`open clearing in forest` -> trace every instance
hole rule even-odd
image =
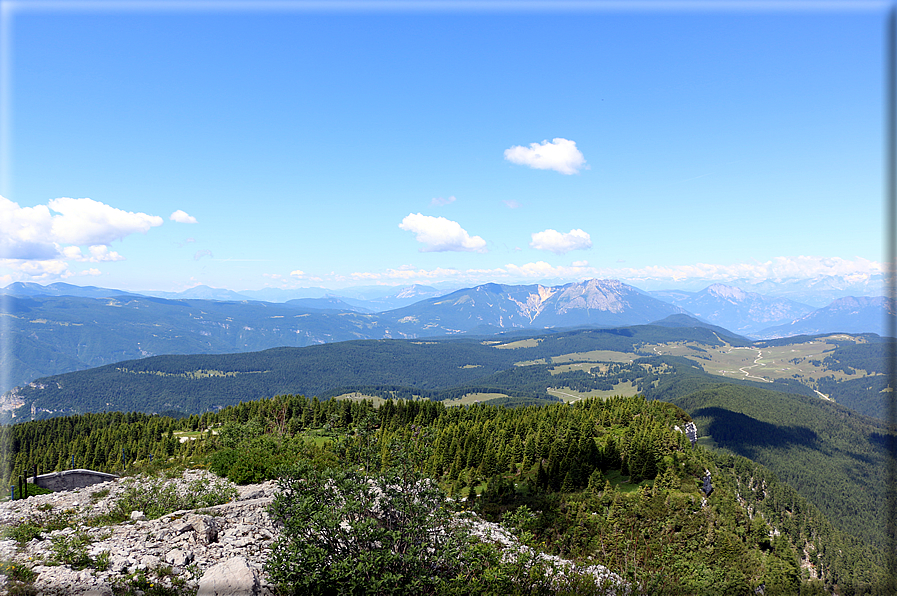
[[[574,362],[616,362],[627,363],[641,356],[633,353],[605,350],[594,350],[586,352],[578,352],[557,356],[552,358],[553,364],[560,364]]]
[[[441,401],[446,406],[451,406],[470,405],[476,403],[486,402],[493,399],[509,397],[508,395],[501,393],[468,393],[459,398]]]
[[[615,385],[613,390],[595,390],[587,392],[581,392],[565,388],[547,388],[548,393],[559,398],[568,403],[574,402],[578,400],[593,397],[599,397],[603,399],[614,396],[633,396],[638,393],[636,388],[633,383],[628,381]]]
[[[500,349],[509,349],[526,348],[537,347],[542,340],[538,338],[530,338],[512,342],[506,344],[494,345],[495,348]]]
[[[369,395],[358,392],[352,392],[333,397],[335,399],[353,401],[363,401],[367,400],[372,401],[375,408],[383,404],[386,400],[381,397]]]
[[[707,373],[734,378],[771,382],[781,378],[793,378],[812,388],[818,379],[824,376],[832,376],[839,381],[854,379],[866,376],[866,371],[858,370],[853,374],[828,369],[821,363],[832,351],[839,347],[837,342],[852,341],[862,343],[864,339],[844,334],[836,334],[831,336],[779,346],[757,346],[741,347],[728,345],[714,346],[692,342],[674,342],[643,345],[639,351],[661,356],[680,356],[688,358],[703,367]]]

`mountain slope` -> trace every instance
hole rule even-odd
[[[496,329],[519,328],[541,328],[587,326],[613,326],[645,324],[672,314],[683,313],[682,309],[665,303],[617,280],[594,280],[554,287],[537,285],[515,286],[488,284],[454,292],[441,297],[425,300],[411,306],[388,312],[399,328],[416,325],[428,329],[440,329],[446,332],[462,332],[489,326]]]
[[[0,380],[0,392],[41,377],[136,358],[162,354],[228,353],[260,350],[281,346],[303,346],[356,339],[413,338],[475,332],[489,333],[504,328],[531,328],[639,324],[662,318],[680,310],[651,298],[620,282],[594,280],[560,287],[486,285],[427,300],[398,310],[369,314],[357,313],[358,307],[326,299],[310,299],[284,304],[249,301],[173,300],[90,289],[83,290],[99,297],[56,295],[73,290],[65,284],[55,288],[16,286],[12,290],[32,292],[32,296],[5,295],[1,304],[7,325],[0,327],[0,343],[4,347],[5,377]],[[410,287],[394,299],[409,300],[436,290],[425,287]]]
[[[843,530],[851,533],[880,548],[886,547],[888,536],[880,521],[886,518],[887,496],[887,425],[883,422],[866,417],[833,403],[807,396],[788,394],[752,387],[721,384],[706,386],[698,391],[680,396],[670,395],[670,401],[687,411],[695,420],[701,436],[709,437],[712,444],[748,458],[767,467],[817,506]]]
[[[812,307],[789,299],[766,296],[755,292],[747,292],[737,287],[721,284],[712,284],[703,290],[695,293],[671,292],[655,293],[664,299],[707,321],[743,335],[750,335],[770,326],[787,323],[812,311]]]
[[[825,307],[813,311],[786,324],[768,327],[754,334],[756,338],[767,339],[800,335],[813,335],[827,333],[858,333],[873,332],[883,336],[887,329],[886,320],[894,321],[897,311],[894,300],[883,297],[861,297],[841,297]]]

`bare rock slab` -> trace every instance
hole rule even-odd
[[[250,566],[247,560],[243,557],[234,557],[209,568],[203,575],[199,582],[197,596],[258,596],[261,592],[261,585],[257,574]]]

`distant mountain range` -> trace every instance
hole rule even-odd
[[[279,303],[294,302],[298,300],[338,300],[345,304],[347,309],[362,312],[381,312],[409,305],[424,299],[438,296],[448,293],[451,289],[441,290],[428,286],[415,284],[411,286],[393,287],[360,287],[343,289],[340,294],[323,288],[303,288],[290,290],[275,288],[267,288],[259,290],[244,290],[239,292],[200,285],[181,292],[168,292],[152,291],[142,292],[138,294],[169,299],[195,299],[229,301],[244,301],[249,300]],[[51,286],[69,286],[69,284],[51,284]],[[309,301],[308,305],[315,304]]]
[[[897,311],[895,300],[882,297],[847,297],[835,300],[830,305],[810,312],[790,322],[767,328],[753,335],[760,339],[770,339],[800,335],[812,335],[836,330],[847,333],[862,333],[872,329],[881,329],[888,317],[893,321]]]
[[[514,330],[532,330],[648,324],[675,315],[688,315],[736,334],[757,339],[830,332],[883,333],[885,316],[895,317],[894,304],[881,298],[843,298],[820,310],[790,299],[772,297],[716,283],[698,292],[675,290],[646,292],[616,280],[591,280],[554,286],[485,284],[448,293],[430,286],[354,289],[355,298],[326,295],[300,297],[277,303],[250,299],[239,293],[198,286],[188,292],[193,298],[160,298],[104,288],[56,284],[13,283],[0,292],[4,325],[0,326],[0,345],[3,368],[0,372],[0,392],[42,377],[152,355],[234,353],[284,346],[296,347],[359,339],[417,338],[464,334],[487,335]]]
[[[698,317],[743,335],[752,336],[770,327],[791,322],[813,311],[814,307],[785,298],[770,297],[754,292],[748,292],[736,287],[720,284],[713,284],[699,292],[668,291],[652,292],[652,295],[676,305]]]

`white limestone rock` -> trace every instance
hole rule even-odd
[[[234,557],[212,567],[205,572],[199,582],[197,596],[259,596],[262,588],[257,574],[250,566],[246,559],[242,557]]]

